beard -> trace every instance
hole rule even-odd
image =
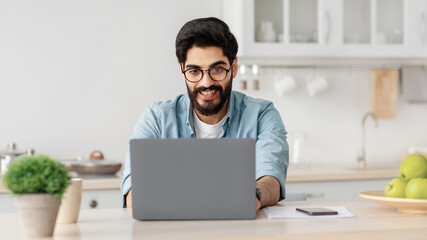
[[[213,85],[207,88],[203,87],[195,88],[192,92],[189,88],[187,84],[187,89],[188,93],[191,103],[193,109],[195,108],[199,113],[205,116],[210,116],[216,114],[222,109],[229,98],[230,98],[232,86],[232,80],[230,80],[229,84],[227,84],[224,90],[221,86]],[[203,106],[197,101],[197,97],[200,91],[205,91],[207,90],[217,90],[218,94],[219,94],[220,100],[216,105],[213,100],[200,100],[204,102]]]

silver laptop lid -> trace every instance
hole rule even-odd
[[[255,139],[221,139],[131,139],[130,145],[132,188],[133,217],[142,220],[217,219],[252,219],[256,217],[255,152]]]

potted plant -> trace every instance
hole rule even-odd
[[[27,237],[48,237],[53,235],[53,233],[62,196],[70,183],[70,176],[66,167],[59,162],[45,155],[38,154],[33,156],[25,155],[16,159],[10,164],[7,172],[3,177],[3,185],[10,190],[12,194],[16,196],[16,204],[21,220],[24,232]]]

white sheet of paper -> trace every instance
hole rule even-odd
[[[313,218],[311,219],[318,218],[347,218],[354,217],[354,215],[348,211],[348,209],[344,206],[296,206],[292,207],[278,206],[277,207],[273,206],[274,207],[267,207],[263,209],[266,214],[270,219],[289,218]],[[312,216],[298,211],[295,209],[300,207],[308,208],[310,207],[319,208],[326,208],[337,211],[339,213],[336,215],[330,215]]]

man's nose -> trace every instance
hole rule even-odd
[[[209,75],[209,74],[208,70],[204,70],[203,73],[202,79],[200,80],[199,84],[205,87],[209,87],[213,85],[214,83],[214,79],[213,81]]]

